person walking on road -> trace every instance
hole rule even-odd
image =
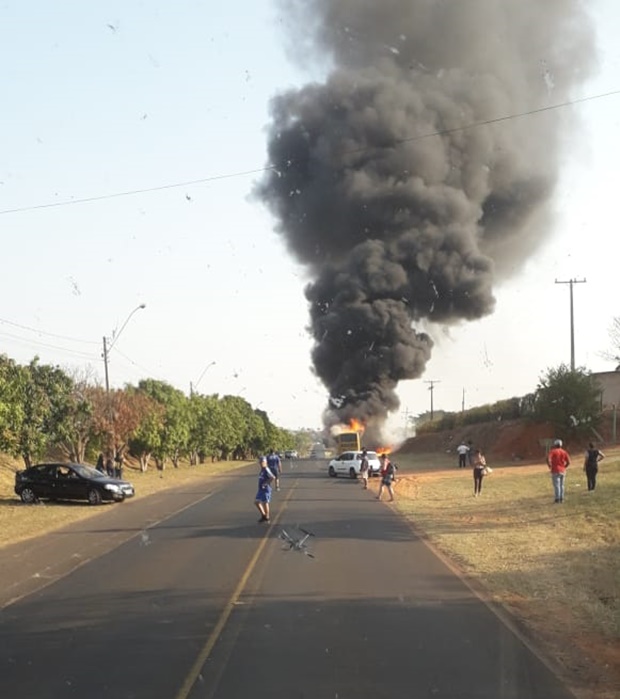
[[[280,487],[281,460],[279,456],[272,447],[269,452],[267,459],[267,465],[269,469],[273,475],[275,482],[276,490],[279,491]]]
[[[562,440],[556,439],[553,443],[553,447],[549,452],[547,462],[551,475],[554,491],[555,498],[554,503],[559,504],[564,503],[565,491],[565,480],[566,470],[570,464],[570,455],[563,447]]]
[[[369,463],[367,455],[367,450],[364,448],[361,455],[360,471],[360,475],[362,482],[363,489],[368,489],[369,475]]]
[[[596,486],[596,478],[598,471],[598,464],[605,456],[602,451],[596,448],[592,442],[590,442],[585,454],[584,466],[584,470],[586,474],[588,491],[594,491]]]
[[[486,473],[486,460],[480,449],[474,449],[471,460],[472,462],[474,485],[474,497],[477,497],[481,494],[483,477]]]
[[[462,441],[459,445],[456,450],[458,455],[458,468],[466,468],[468,455],[470,448]]]
[[[258,519],[259,523],[270,521],[270,503],[272,491],[271,483],[274,481],[274,476],[267,465],[267,460],[264,456],[259,459],[260,467],[258,482],[258,488],[255,500],[255,505],[262,516]]]
[[[387,488],[390,495],[390,501],[394,500],[393,484],[396,479],[395,475],[396,467],[390,460],[386,454],[382,453],[380,457],[381,463],[381,471],[380,469],[381,482],[377,498],[380,501],[384,488]]]

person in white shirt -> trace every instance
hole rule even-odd
[[[456,449],[458,456],[458,468],[467,468],[467,459],[470,448],[462,441]]]

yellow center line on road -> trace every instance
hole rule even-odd
[[[262,538],[253,556],[248,564],[232,594],[221,613],[219,618],[212,631],[189,671],[181,687],[175,696],[175,699],[187,699],[200,674],[202,668],[208,659],[215,645],[226,625],[232,611],[244,590],[268,541],[271,530],[271,526],[275,526],[279,521],[298,483],[298,478],[288,492],[278,513]]]

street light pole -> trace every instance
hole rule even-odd
[[[109,394],[109,380],[108,361],[108,357],[107,338],[103,335],[103,354],[105,374],[105,383],[106,393]]]
[[[131,318],[137,311],[145,308],[146,304],[143,303],[133,309],[126,319],[118,333],[114,334],[109,343],[105,335],[103,338],[103,354],[105,374],[106,393],[109,393],[110,388],[109,385],[109,371],[108,367],[109,353],[118,339]]]
[[[103,355],[105,375],[105,388],[108,407],[111,435],[110,433],[112,443],[111,448],[113,448],[114,436],[114,417],[112,407],[110,400],[109,367],[109,353],[119,338],[121,334],[131,318],[137,311],[145,308],[146,304],[143,303],[132,310],[118,332],[114,334],[109,343],[107,338],[103,335]]]
[[[200,383],[206,372],[210,367],[216,364],[216,361],[212,361],[206,365],[199,378],[195,383],[190,382],[190,397],[192,396]]]

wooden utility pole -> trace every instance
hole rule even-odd
[[[435,384],[441,382],[437,380],[428,380],[424,382],[429,384],[430,398],[430,420],[432,421],[434,418],[434,388]]]
[[[574,315],[573,292],[573,285],[579,283],[586,283],[586,279],[576,279],[572,278],[568,280],[555,280],[555,284],[568,284],[570,291],[570,336],[571,358],[571,371],[575,371],[575,352],[574,329]]]

